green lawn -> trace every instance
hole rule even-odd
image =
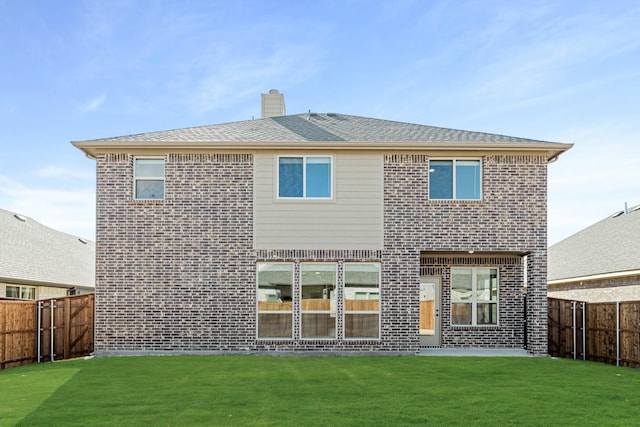
[[[234,426],[309,426],[486,425],[497,426],[640,425],[640,370],[621,368],[589,362],[540,358],[408,357],[359,357],[177,356],[173,357],[139,357],[78,360],[25,366],[0,371],[0,425],[111,426],[155,425],[160,426],[215,425]]]

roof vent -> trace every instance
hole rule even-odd
[[[628,208],[628,204],[626,201],[624,204],[624,209],[621,211],[617,212],[612,215],[612,218],[615,218],[623,215],[627,215],[629,212],[633,212],[639,209],[640,209],[640,205],[633,207],[630,209]]]
[[[14,217],[18,220],[22,222],[26,222],[26,217],[22,215],[18,214],[14,214]]]
[[[85,245],[88,244],[88,241],[82,238],[78,238],[78,241]]]

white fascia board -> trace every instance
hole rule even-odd
[[[570,278],[560,279],[551,280],[547,282],[547,285],[555,285],[572,283],[584,281],[590,281],[606,279],[620,278],[624,277],[640,275],[640,270],[632,270],[628,271],[607,273],[592,275],[582,276]]]

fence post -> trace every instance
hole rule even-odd
[[[37,363],[41,363],[41,351],[42,327],[41,322],[42,324],[42,301],[38,301],[37,304],[37,331],[36,335],[37,343]]]
[[[573,359],[576,360],[577,358],[576,354],[577,352],[577,348],[576,341],[577,337],[576,324],[576,301],[572,301],[571,303],[572,313],[572,334],[573,338],[572,342],[573,348]]]
[[[616,301],[616,366],[620,366],[620,301]]]
[[[55,357],[54,354],[54,332],[55,328],[54,323],[54,318],[55,308],[54,304],[55,300],[54,299],[50,299],[50,361],[53,362]]]
[[[581,303],[582,313],[582,345],[583,349],[582,354],[582,359],[586,361],[586,308],[587,304],[584,302]]]

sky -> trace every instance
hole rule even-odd
[[[640,8],[638,0],[489,1],[431,0],[218,1],[112,0],[98,1],[0,0],[0,208],[20,213],[57,230],[95,240],[95,164],[69,142],[259,118],[261,94],[275,88],[285,95],[287,113],[330,112],[576,144],[548,168],[548,241],[551,245],[618,211],[640,204]]]

